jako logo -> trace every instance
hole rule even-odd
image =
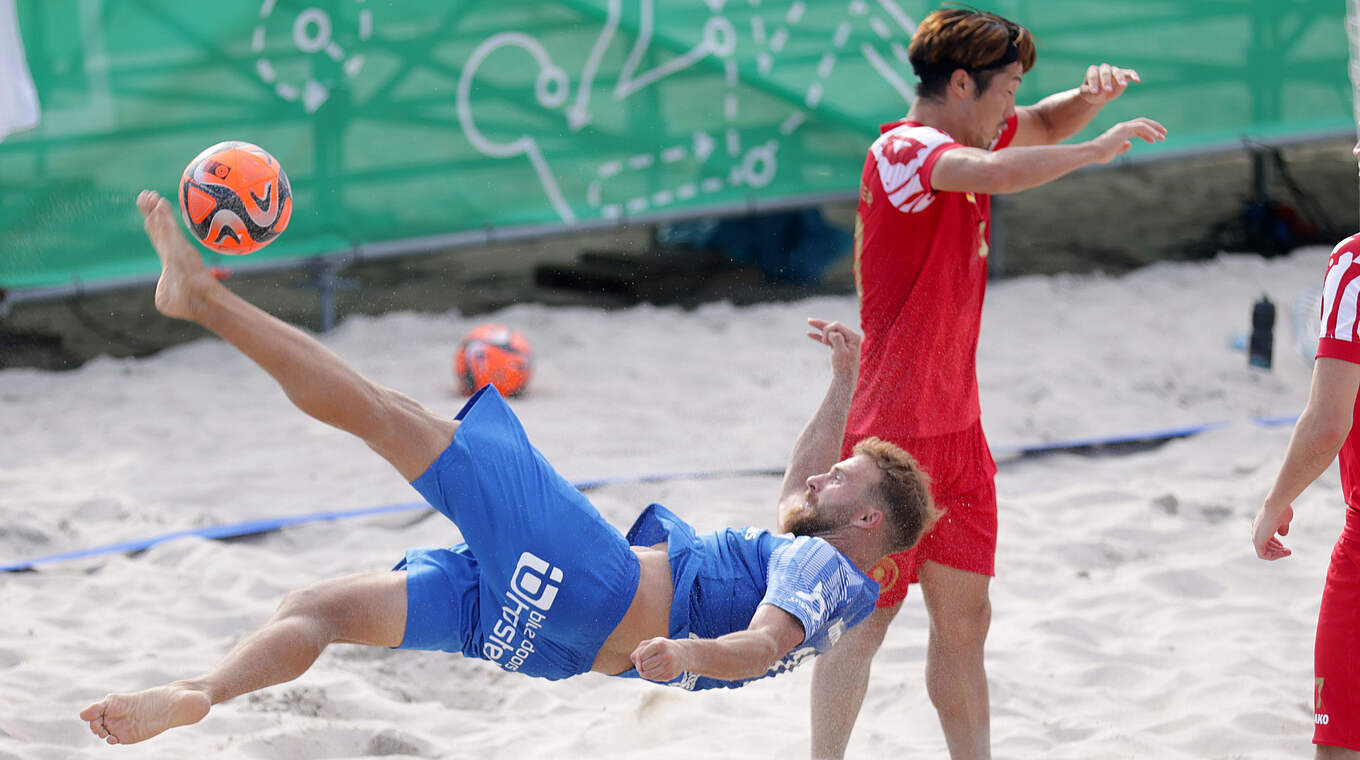
[[[515,592],[526,602],[541,610],[546,611],[552,606],[563,578],[563,571],[529,552],[523,552],[512,576],[511,589]]]

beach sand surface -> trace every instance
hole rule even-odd
[[[997,758],[1281,758],[1310,756],[1313,630],[1327,559],[1345,509],[1334,467],[1298,500],[1289,559],[1270,564],[1254,558],[1249,525],[1282,460],[1291,426],[1255,424],[1252,419],[1296,415],[1306,399],[1311,367],[1295,336],[1293,301],[1320,285],[1328,250],[1309,247],[1277,260],[1248,256],[1149,266],[1126,275],[1035,275],[992,283],[978,353],[984,425],[999,458],[1000,535],[988,650],[994,753]],[[0,575],[0,758],[586,758],[803,757],[808,753],[810,667],[736,691],[687,693],[634,680],[591,675],[552,684],[451,655],[334,646],[300,679],[216,706],[206,720],[132,747],[103,747],[76,714],[100,696],[200,674],[271,613],[286,591],[337,574],[390,569],[406,548],[458,542],[457,528],[428,510],[305,524],[229,543],[184,537],[133,555],[103,554]],[[477,322],[500,320],[526,333],[537,354],[529,392],[512,402],[534,442],[569,480],[620,479],[589,494],[606,518],[623,530],[650,501],[662,502],[703,531],[735,526],[773,527],[778,478],[769,476],[629,482],[634,476],[781,467],[798,432],[821,398],[829,375],[827,350],[802,336],[809,315],[857,323],[853,296],[827,296],[780,304],[602,309],[520,305],[487,315],[393,313],[349,318],[321,339],[368,375],[452,416],[462,403],[449,367],[458,338]],[[97,359],[70,373],[11,368],[0,373],[0,561],[12,562],[213,524],[411,502],[419,497],[364,444],[297,413],[268,377],[220,341],[205,338],[143,359]],[[914,591],[875,661],[869,693],[850,747],[850,757],[939,758],[948,754],[922,679],[928,620]],[[1018,446],[1211,423],[1223,426],[1144,451],[1004,457]],[[1274,369],[1252,369],[1235,341],[1249,328],[1252,303],[1265,293],[1278,305]]]

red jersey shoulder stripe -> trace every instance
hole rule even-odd
[[[1321,309],[1321,324],[1320,339],[1333,339],[1354,342],[1360,341],[1360,332],[1356,332],[1360,324],[1360,235],[1353,235],[1337,245],[1332,251],[1324,281]]]

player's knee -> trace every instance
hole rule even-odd
[[[423,415],[428,413],[424,406],[413,398],[393,389],[380,386],[378,392],[378,400],[384,407],[389,415]]]
[[[987,637],[991,619],[991,605],[988,599],[984,598],[973,604],[953,606],[932,616],[932,628],[941,639],[955,646],[966,648],[980,647]]]
[[[395,445],[427,437],[441,438],[452,435],[451,431],[457,428],[457,422],[439,416],[431,412],[416,400],[402,393],[388,388],[378,387],[375,392],[375,434],[369,442],[374,448]]]
[[[371,426],[378,436],[399,429],[407,425],[412,418],[416,418],[426,410],[413,399],[397,391],[383,386],[373,385],[367,393]]]
[[[309,632],[320,638],[331,639],[337,623],[336,607],[333,590],[333,583],[328,580],[288,592],[281,601],[274,615],[274,621],[290,623],[295,626],[305,627]]]

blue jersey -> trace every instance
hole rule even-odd
[[[729,681],[686,673],[669,683],[687,690],[740,687],[754,680],[786,672],[805,660],[830,649],[847,629],[856,625],[873,611],[879,592],[878,584],[855,567],[842,553],[820,538],[772,534],[762,529],[724,530],[697,536],[692,527],[660,505],[652,504],[640,515],[626,536],[632,545],[651,545],[667,542],[674,588],[669,627],[669,638],[714,638],[747,628],[760,604],[771,604],[793,615],[803,625],[805,640],[757,678]],[[635,670],[620,675],[636,677]]]

